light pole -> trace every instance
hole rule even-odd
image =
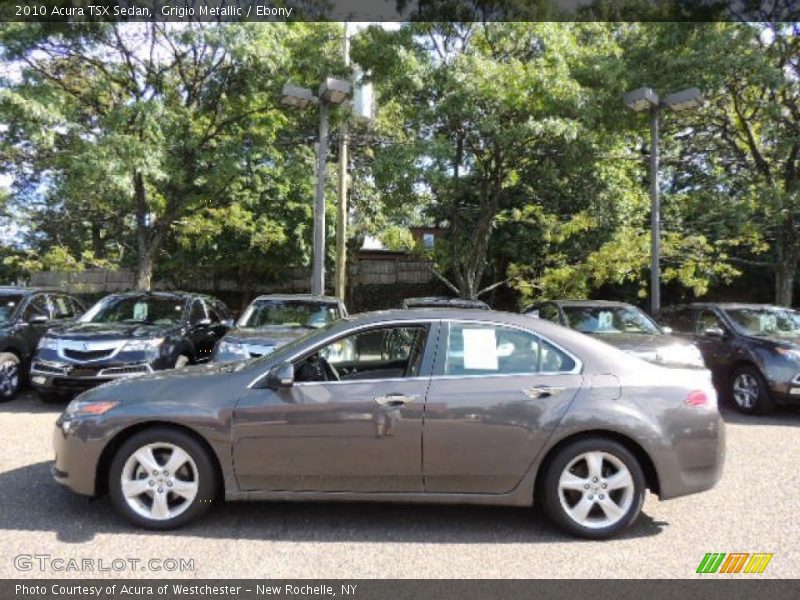
[[[659,313],[661,304],[660,299],[660,205],[659,172],[660,118],[661,111],[666,108],[678,111],[696,108],[702,104],[702,94],[698,88],[690,88],[668,95],[661,101],[654,89],[643,87],[626,93],[623,98],[624,105],[637,112],[648,110],[650,117],[650,134],[651,138],[649,168],[651,208],[651,313],[654,317]]]
[[[325,258],[325,186],[329,131],[329,110],[331,105],[340,105],[346,98],[350,91],[350,82],[328,77],[320,86],[317,97],[311,90],[288,84],[284,85],[282,93],[282,104],[296,108],[305,108],[311,104],[318,105],[320,117],[319,134],[319,146],[317,158],[317,176],[314,209],[313,248],[313,261],[311,285],[311,292],[315,295],[324,295],[325,287],[324,262]]]

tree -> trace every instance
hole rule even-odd
[[[248,169],[244,146],[257,144],[262,154],[277,156],[286,149],[277,146],[282,130],[302,124],[307,117],[290,115],[278,105],[281,85],[311,61],[316,68],[305,76],[314,77],[331,62],[310,53],[320,36],[329,36],[333,26],[318,27],[282,25],[199,23],[184,25],[155,23],[130,25],[112,24],[61,25],[5,24],[0,31],[4,59],[22,65],[20,81],[5,83],[0,108],[9,124],[3,143],[14,149],[4,166],[23,174],[16,187],[39,187],[66,199],[62,207],[95,224],[91,211],[107,214],[107,210],[132,224],[131,244],[135,256],[136,286],[145,290],[150,287],[157,258],[178,222],[202,213],[219,216],[231,200],[230,187]],[[97,193],[81,198],[74,182]],[[81,173],[81,164],[91,171]]]

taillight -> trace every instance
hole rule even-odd
[[[699,390],[695,390],[690,392],[687,396],[685,400],[685,405],[694,407],[699,406],[709,406],[711,403],[709,396],[705,391]]]

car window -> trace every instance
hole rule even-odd
[[[73,312],[76,317],[83,314],[85,310],[82,304],[76,299],[71,297],[67,297],[69,302],[71,303]]]
[[[559,324],[561,323],[560,312],[557,306],[553,304],[548,303],[540,306],[538,310],[539,314],[539,318],[545,319],[552,322]]]
[[[532,333],[513,328],[488,324],[454,323],[449,326],[444,372],[445,375],[519,374],[545,372],[564,372],[573,370],[576,365],[574,360],[565,353]]]
[[[662,315],[660,321],[664,324],[672,328],[675,333],[694,333],[694,318],[695,312],[690,309],[675,309],[666,311]]]
[[[427,336],[427,326],[413,326],[386,327],[360,332],[335,340],[312,354],[298,361],[295,365],[295,381],[322,381],[380,379],[418,376],[420,370]]]
[[[697,333],[703,334],[707,329],[716,328],[725,330],[724,324],[718,316],[713,312],[709,310],[704,310],[699,315],[697,323]]]
[[[53,311],[53,319],[71,319],[76,317],[73,304],[68,297],[61,295],[54,295],[50,294],[50,300]]]
[[[206,318],[206,313],[204,308],[203,303],[200,299],[195,299],[191,306],[189,319],[190,323],[195,324]]]
[[[219,323],[222,321],[222,317],[220,314],[216,304],[210,301],[206,301],[206,306],[208,317],[212,323]]]
[[[5,294],[0,296],[0,323],[10,321],[17,311],[19,306],[24,301],[24,296],[17,294]]]
[[[28,321],[32,318],[38,316],[44,316],[50,319],[50,312],[46,298],[44,294],[38,294],[29,300],[24,312],[24,320]]]

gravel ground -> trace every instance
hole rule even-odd
[[[133,529],[115,515],[107,499],[88,501],[55,484],[49,475],[52,425],[61,407],[42,404],[30,392],[0,407],[4,451],[0,457],[0,578],[121,576],[125,577],[262,578],[679,578],[695,577],[695,569],[706,552],[774,552],[774,557],[762,577],[800,578],[800,526],[797,515],[800,504],[800,411],[788,411],[769,417],[746,417],[726,411],[728,451],[725,473],[719,485],[710,492],[660,503],[656,496],[649,496],[640,519],[624,536],[607,542],[575,541],[552,528],[541,515],[531,510],[484,507],[352,504],[232,503],[214,508],[202,521],[178,532],[154,533]],[[14,566],[17,555],[48,555],[53,559],[102,559],[107,567],[113,559],[137,558],[146,564],[116,572],[63,572],[50,568],[22,573]],[[145,566],[150,559],[194,559],[194,571],[154,573]]]

